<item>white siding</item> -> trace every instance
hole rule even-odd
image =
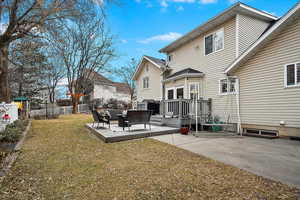
[[[300,127],[300,87],[290,88],[284,88],[284,65],[295,62],[300,62],[300,19],[297,19],[274,39],[272,40],[254,56],[237,70],[235,74],[240,77],[240,91],[241,119],[243,124],[253,124],[260,125],[279,126],[279,122],[282,120],[286,122],[286,127]]]
[[[202,86],[205,99],[212,97],[213,115],[221,116],[222,120],[227,121],[229,114],[231,122],[236,122],[236,101],[235,95],[219,95],[219,79],[224,78],[224,70],[235,58],[235,36],[236,32],[235,28],[236,24],[235,21],[235,17],[222,25],[209,32],[202,35],[177,49],[170,54],[173,54],[173,59],[170,65],[173,68],[172,73],[174,73],[185,68],[190,67],[194,69],[198,70],[204,73],[205,75],[203,78]],[[224,28],[224,50],[219,51],[205,56],[204,53],[204,36],[221,28]]]
[[[139,102],[143,101],[144,99],[148,99],[161,100],[162,87],[161,86],[161,71],[158,67],[147,61],[145,62],[144,62],[141,70],[138,75],[136,82],[137,100]],[[149,77],[149,88],[145,89],[143,87],[143,78],[145,77]],[[146,69],[145,65],[148,65],[148,72]]]
[[[256,41],[267,28],[269,25],[269,23],[261,20],[259,20],[249,16],[239,14],[238,17],[238,28],[239,34],[238,32],[239,38],[239,55],[240,55],[252,44]]]

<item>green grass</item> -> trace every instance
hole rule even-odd
[[[277,182],[262,178],[247,172],[166,144],[150,139],[146,139],[108,144],[104,143],[91,134],[83,125],[92,119],[86,115],[71,115],[52,120],[39,120],[33,121],[31,130],[28,135],[19,158],[0,187],[0,199],[82,199],[100,200],[113,199],[244,199],[295,199],[299,198],[300,191]]]

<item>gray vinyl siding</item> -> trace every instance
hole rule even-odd
[[[269,23],[261,20],[259,20],[249,16],[239,14],[237,17],[238,17],[238,27],[239,34],[238,32],[239,38],[239,55],[240,55],[251,45],[256,41],[267,28],[269,25]]]
[[[300,19],[298,18],[282,32],[280,33],[255,55],[243,65],[239,67],[235,73],[240,79],[240,108],[242,124],[249,124],[273,126],[279,126],[280,121],[286,121],[286,127],[300,127],[300,87],[289,88],[285,88],[284,83],[284,65],[291,63],[300,62]]]
[[[231,19],[222,25],[204,34],[175,50],[170,54],[173,54],[173,60],[169,64],[172,69],[172,73],[174,73],[185,68],[190,67],[194,69],[198,70],[204,73],[203,81],[199,81],[201,89],[203,87],[203,95],[205,99],[212,98],[212,103],[213,115],[217,115],[221,117],[226,122],[230,114],[230,122],[236,122],[236,95],[219,95],[219,80],[225,77],[224,73],[224,69],[235,59],[235,51],[236,47],[235,43],[236,25],[235,18]],[[207,35],[220,29],[220,28],[224,28],[224,49],[220,51],[204,56],[204,37]],[[171,87],[170,85],[167,86]]]

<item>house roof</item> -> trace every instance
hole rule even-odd
[[[262,48],[267,42],[271,40],[275,37],[280,33],[280,31],[284,30],[286,26],[293,22],[295,18],[300,16],[300,2],[299,2],[271,27],[254,43],[243,53],[226,69],[225,68],[225,73],[231,73],[244,63],[252,56]]]
[[[222,24],[230,19],[231,19],[237,15],[235,14],[242,14],[250,16],[266,21],[270,22],[279,18],[275,16],[260,10],[254,8],[242,3],[238,2],[237,3],[227,9],[221,13],[214,17],[209,20],[203,24],[199,26],[190,32],[181,37],[165,47],[159,50],[159,52],[164,53],[168,53],[172,51],[186,43],[192,40],[215,27]]]
[[[165,68],[166,66],[166,61],[163,59],[156,58],[149,56],[144,55],[141,60],[133,76],[132,77],[133,80],[136,80],[138,74],[141,70],[144,62],[147,61],[151,63],[156,67],[161,70]]]
[[[180,78],[189,77],[200,77],[204,75],[204,73],[200,71],[190,68],[186,68],[184,69],[179,71],[169,76],[164,80],[165,82],[168,81],[175,80]]]
[[[110,80],[98,73],[94,71],[92,71],[89,77],[91,80],[103,83],[111,84],[115,83],[114,82]]]
[[[130,87],[127,85],[129,84],[117,82],[114,82],[113,85],[116,86],[117,93],[118,92],[126,94],[130,94]]]

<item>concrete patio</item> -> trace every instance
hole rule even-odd
[[[169,127],[165,126],[159,126],[151,125],[151,129],[150,131],[148,124],[145,130],[143,124],[138,125],[134,125],[130,128],[130,132],[127,127],[123,132],[123,128],[118,126],[118,124],[111,124],[110,128],[109,129],[107,124],[105,127],[95,128],[92,123],[88,123],[90,124],[86,124],[86,127],[92,131],[92,133],[105,142],[109,143],[112,142],[116,142],[134,139],[142,138],[161,135],[177,133],[180,132],[178,128]]]
[[[186,136],[178,134],[174,134],[151,137],[162,142],[174,145],[178,147],[210,158],[248,171],[261,176],[300,188],[300,141],[284,139],[266,139],[247,137],[243,137],[231,134],[223,133],[219,133],[201,132],[197,137],[190,135]]]

